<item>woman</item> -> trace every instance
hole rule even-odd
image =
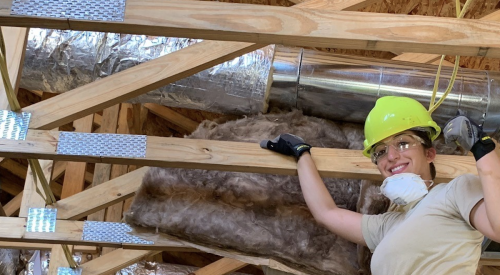
[[[365,215],[337,207],[322,181],[310,153],[310,146],[300,138],[289,134],[282,135],[271,141],[263,141],[260,146],[287,155],[296,156],[298,173],[305,200],[316,221],[334,233],[356,243],[368,246],[373,253],[371,268],[373,274],[475,274],[480,256],[481,244],[484,236],[500,242],[500,159],[494,151],[495,145],[478,127],[463,116],[456,117],[445,126],[444,133],[447,142],[455,142],[474,154],[479,175],[462,175],[446,184],[434,185],[435,170],[433,163],[437,153],[431,142],[440,134],[440,129],[421,104],[409,97],[381,97],[368,115],[365,125],[364,155],[371,158],[385,180],[380,190],[395,203],[404,205],[404,212],[389,212],[379,215]]]

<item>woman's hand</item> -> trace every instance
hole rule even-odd
[[[271,150],[285,155],[294,156],[298,160],[304,152],[309,152],[312,146],[306,143],[305,143],[303,139],[297,136],[290,134],[282,134],[272,140],[265,140],[261,141],[260,145],[262,148]]]
[[[467,151],[471,151],[477,161],[495,149],[495,143],[483,132],[482,128],[465,116],[461,115],[454,118],[447,123],[443,131],[446,143],[454,142]]]

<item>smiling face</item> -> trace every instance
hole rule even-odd
[[[386,155],[377,161],[377,166],[384,179],[395,174],[406,173],[413,173],[421,176],[425,180],[432,180],[429,164],[434,161],[436,154],[436,150],[433,148],[426,148],[418,141],[414,146],[406,147],[403,151],[397,150],[395,146],[386,146]],[[416,133],[412,131],[405,131],[387,138],[381,143],[390,144],[398,144],[403,145],[407,142],[398,142],[400,136],[414,135]]]

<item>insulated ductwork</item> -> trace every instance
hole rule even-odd
[[[401,96],[407,96],[415,99],[428,107],[433,89],[437,66],[394,61],[388,61],[352,56],[339,55],[297,48],[277,47],[274,64],[273,82],[270,92],[269,104],[280,108],[295,107],[303,110],[305,114],[337,120],[363,123],[368,113],[374,105],[377,98],[388,95]],[[465,111],[467,115],[479,123],[483,123],[485,130],[491,133],[498,132],[500,125],[500,73],[465,69],[460,69],[452,90],[443,103],[433,114],[433,118],[442,126],[452,117],[456,115],[458,109]],[[449,83],[452,69],[447,67],[442,69],[436,101],[441,97]]]
[[[271,106],[302,109],[305,114],[332,119],[362,123],[378,97],[389,95],[409,96],[428,106],[431,97],[437,66],[354,57],[280,46],[268,46],[136,98],[132,102],[152,102],[168,106],[190,108],[230,114],[253,114],[266,111],[268,100]],[[27,89],[54,92],[65,92],[146,61],[169,53],[197,42],[196,40],[106,33],[31,29],[29,36],[21,86]],[[476,121],[483,123],[487,132],[498,132],[500,121],[500,73],[495,72],[460,69],[452,91],[441,106],[432,115],[441,126],[460,109]],[[449,83],[451,68],[443,68],[438,91],[444,91]]]
[[[201,40],[94,32],[68,31],[44,29],[31,29],[28,38],[27,49],[20,86],[25,89],[56,93],[65,92],[92,82],[155,58],[165,55],[201,41]],[[221,113],[244,114],[263,112],[267,111],[266,94],[275,46],[271,45],[221,64],[138,97],[130,102],[154,103],[170,106],[204,110]]]

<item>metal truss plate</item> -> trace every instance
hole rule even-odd
[[[124,223],[105,222],[89,221],[85,221],[82,236],[82,240],[89,241],[107,242],[116,243],[122,243],[145,244],[154,244],[154,242],[145,240],[127,233],[132,231],[132,228],[128,224]]]
[[[110,134],[78,133],[76,132],[61,132],[59,136],[59,140],[57,148],[57,154],[87,156],[112,157],[144,158],[146,155],[147,136],[143,135],[132,135]]]
[[[31,114],[22,112],[18,113],[12,111],[4,110],[0,110],[0,138],[6,139],[21,140],[25,140],[31,116]]]
[[[26,229],[27,232],[55,232],[55,228],[57,213],[57,208],[29,208],[28,216],[27,220]]]
[[[104,1],[100,0],[14,0],[12,4],[11,15],[60,18],[100,21],[123,21],[124,19],[126,0],[108,0]]]
[[[57,271],[57,275],[81,275],[82,273],[82,268],[76,267],[78,268],[62,267],[58,267]]]

